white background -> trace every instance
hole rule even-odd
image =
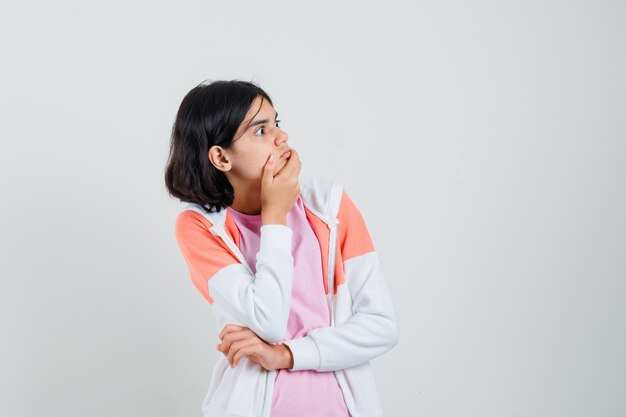
[[[390,285],[400,326],[400,341],[394,349],[372,361],[386,416],[492,417],[621,416],[626,414],[625,200],[626,4],[620,1],[432,1],[200,2],[110,1],[97,3],[62,1],[4,1],[0,9],[0,140],[0,415],[14,417],[198,417],[216,355],[217,332],[209,305],[194,288],[174,237],[174,220],[182,205],[166,193],[163,176],[174,115],[185,93],[204,79],[242,79],[258,83],[271,95],[284,127],[303,161],[302,175],[342,182],[365,217]]]

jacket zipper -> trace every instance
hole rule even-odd
[[[339,220],[336,217],[333,222],[327,224],[330,230],[329,258],[328,267],[329,268],[328,275],[328,281],[329,303],[330,326],[333,327],[335,322],[334,315],[334,274],[335,264],[336,242],[337,225],[339,224]]]

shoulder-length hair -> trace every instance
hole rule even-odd
[[[258,96],[262,96],[273,105],[271,98],[262,88],[251,82],[236,80],[219,80],[208,83],[204,81],[189,91],[180,104],[172,129],[169,156],[165,170],[165,184],[170,195],[184,202],[197,203],[211,211],[219,211],[233,203],[234,193],[232,186],[223,172],[215,168],[208,158],[208,151],[214,144],[228,149],[231,145],[235,134],[254,100]]]

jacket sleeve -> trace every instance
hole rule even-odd
[[[175,226],[176,239],[188,268],[192,282],[209,303],[217,306],[228,316],[231,323],[247,327],[254,331],[259,337],[270,343],[280,342],[284,337],[287,328],[293,279],[294,261],[292,254],[292,231],[288,226],[277,224],[270,224],[261,226],[260,246],[256,258],[256,274],[251,274],[222,241],[220,237],[213,235],[210,231],[211,224],[201,215],[191,210],[185,210],[178,215]]]
[[[306,336],[281,342],[290,348],[294,359],[292,370],[305,370],[330,371],[357,366],[383,354],[397,344],[399,337],[397,322],[388,285],[362,215],[344,190],[339,211],[338,249],[342,255],[345,278],[345,282],[337,287],[337,291],[345,290],[343,286],[347,285],[352,301],[352,316],[344,322],[332,327],[321,327],[310,330]]]

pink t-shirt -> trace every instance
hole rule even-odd
[[[284,341],[306,336],[308,331],[315,328],[329,326],[330,320],[324,287],[321,262],[322,256],[318,240],[307,219],[301,195],[286,218],[287,225],[292,231],[292,254],[294,258],[294,273],[287,331]],[[298,370],[278,369],[276,375],[270,417],[317,417],[321,416],[336,417],[351,417],[344,400],[342,392],[333,371]],[[255,215],[243,214],[227,206],[240,231],[240,250],[251,267],[256,273],[256,255],[259,249],[262,220],[261,214]]]

